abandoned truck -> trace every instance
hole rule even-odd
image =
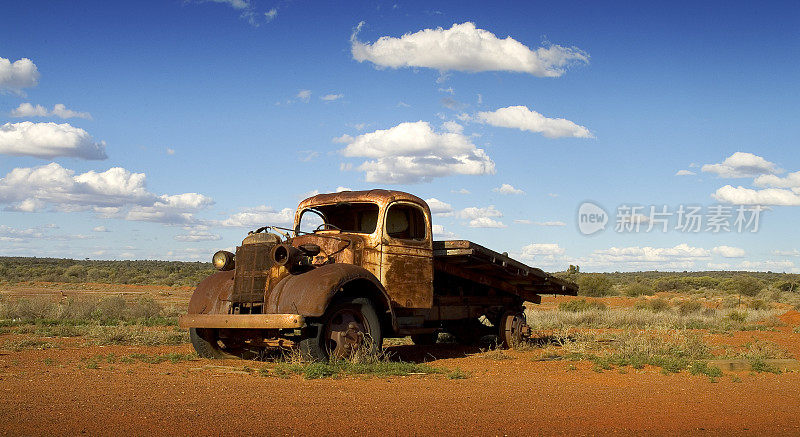
[[[503,345],[515,345],[527,331],[522,302],[540,303],[540,294],[576,295],[579,287],[467,240],[433,241],[430,209],[424,200],[400,191],[373,190],[318,194],[301,202],[295,214],[293,229],[268,226],[249,232],[235,252],[218,251],[212,258],[216,272],[199,283],[189,303],[188,314],[180,317],[180,327],[189,328],[191,340],[199,356],[210,358],[255,357],[268,348],[297,348],[306,359],[323,360],[333,357],[344,357],[361,347],[380,348],[383,338],[410,336],[415,344],[433,344],[440,332],[449,332],[459,343],[471,343],[488,334],[497,335]]]

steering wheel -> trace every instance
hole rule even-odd
[[[313,231],[315,232],[325,230],[328,228],[331,228],[340,232],[341,232],[341,228],[337,226],[330,223],[322,223]]]

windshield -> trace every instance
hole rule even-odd
[[[317,229],[336,230],[347,232],[370,234],[376,231],[379,207],[372,203],[339,203],[332,205],[327,205],[304,209],[301,214],[298,229],[302,232],[310,233]],[[331,226],[320,227],[324,223]]]

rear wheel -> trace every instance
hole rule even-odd
[[[376,353],[380,351],[382,344],[382,337],[380,321],[370,301],[364,298],[348,298],[331,304],[319,322],[312,327],[314,332],[299,342],[299,349],[304,359],[312,361],[324,361],[330,359],[345,359],[350,357],[362,347],[369,348],[368,353]]]
[[[525,317],[523,313],[516,311],[506,311],[501,317],[498,324],[499,331],[498,334],[502,345],[506,347],[515,348],[523,342],[525,327],[527,326]]]

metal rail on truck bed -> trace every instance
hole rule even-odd
[[[530,302],[539,303],[541,294],[577,295],[578,286],[572,282],[560,279],[537,268],[530,267],[503,254],[498,253],[475,243],[464,240],[433,241],[434,269],[491,287],[515,294]]]

